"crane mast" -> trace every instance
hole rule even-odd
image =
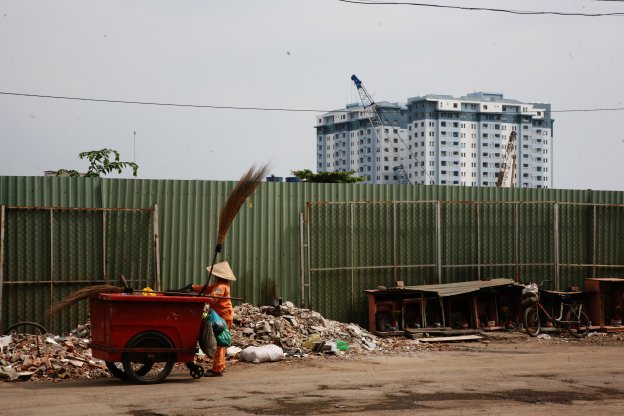
[[[382,120],[378,113],[376,104],[362,83],[356,75],[352,75],[351,79],[354,83],[360,96],[363,107],[366,112],[368,118],[373,128],[383,134],[384,141],[389,141],[388,133],[385,132]],[[411,184],[402,163],[394,167],[394,171],[395,171],[400,184]]]
[[[516,159],[515,142],[517,134],[515,131],[512,131],[504,150],[503,157],[497,179],[496,186],[499,187],[513,187],[514,181]],[[509,185],[507,183],[509,178]]]

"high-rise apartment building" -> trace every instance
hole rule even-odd
[[[472,186],[495,186],[507,143],[512,132],[516,131],[513,184],[517,187],[547,188],[552,186],[552,143],[553,121],[549,104],[527,103],[503,98],[502,94],[478,92],[459,98],[437,95],[409,98],[407,104],[377,103],[377,111],[383,123],[383,128],[373,129],[369,121],[370,109],[364,111],[363,106],[352,104],[341,110],[317,116],[317,168],[318,172],[339,171],[355,171],[357,175],[367,177],[366,183],[384,184],[389,183],[442,184]]]

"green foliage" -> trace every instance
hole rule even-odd
[[[137,176],[138,167],[137,163],[120,161],[120,155],[118,151],[112,149],[104,148],[104,149],[82,152],[79,154],[79,158],[89,160],[90,165],[84,176],[89,177],[97,177],[104,176],[115,171],[120,174],[122,173],[124,169],[129,168],[133,170],[133,176]],[[73,170],[60,169],[56,171],[56,176],[72,176],[70,177],[82,176],[80,172]]]
[[[324,172],[314,173],[308,169],[293,171],[290,173],[299,178],[304,182],[325,183],[355,183],[364,181],[367,178],[363,177],[353,176],[356,171],[342,172],[338,171],[334,172]]]

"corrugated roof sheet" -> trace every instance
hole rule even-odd
[[[511,285],[512,287],[516,283],[511,279],[499,278],[485,281],[470,281],[444,284],[430,285],[407,286],[401,289],[390,289],[387,291],[426,292],[436,293],[438,296],[443,297],[453,296],[477,291],[486,288]],[[384,292],[380,290],[365,291],[369,293],[378,292]]]

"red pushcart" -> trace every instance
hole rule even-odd
[[[153,384],[162,382],[170,373],[175,362],[185,362],[193,378],[201,378],[205,370],[194,362],[205,303],[205,298],[194,296],[168,296],[161,294],[154,296],[146,296],[138,294],[112,293],[102,293],[90,300],[90,314],[93,357],[104,360],[109,370],[115,376],[122,379],[128,379],[143,384]]]

